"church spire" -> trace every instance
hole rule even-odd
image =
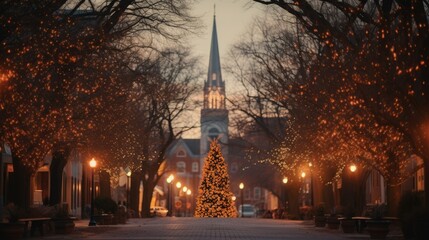
[[[211,41],[210,56],[208,70],[207,80],[205,83],[204,91],[205,97],[204,108],[217,109],[225,109],[225,85],[222,79],[219,51],[216,23],[216,16],[214,12],[213,21],[212,36]]]

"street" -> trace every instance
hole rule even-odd
[[[72,234],[64,235],[49,235],[38,239],[149,239],[147,240],[193,239],[197,240],[202,239],[206,240],[223,239],[268,239],[272,240],[281,239],[317,239],[324,240],[347,239],[369,239],[369,234],[345,234],[340,230],[330,230],[326,228],[316,228],[312,221],[296,221],[253,218],[186,218],[169,217],[165,218],[135,219],[129,219],[128,223],[124,225],[98,225],[94,227],[88,227],[88,220],[84,220],[76,221],[76,229]],[[387,239],[401,239],[400,237],[390,235]]]

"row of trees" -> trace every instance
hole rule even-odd
[[[298,164],[311,162],[316,168],[325,170],[324,183],[334,179],[349,164],[358,162],[381,173],[388,184],[388,201],[393,213],[399,198],[398,185],[409,176],[405,166],[412,155],[423,159],[425,176],[429,176],[429,155],[427,148],[429,141],[428,88],[429,34],[427,2],[422,0],[410,1],[391,0],[381,1],[342,1],[322,0],[318,1],[254,0],[260,4],[274,6],[268,19],[257,22],[248,37],[234,49],[236,75],[247,89],[242,97],[244,103],[237,99],[232,100],[237,110],[253,118],[272,116],[287,118],[287,127],[281,139],[273,138],[278,146],[265,160],[281,167],[281,171],[289,176],[296,175]],[[425,177],[425,189],[429,189],[429,178]],[[426,205],[429,206],[429,191],[426,191]]]
[[[94,157],[101,161],[101,167],[108,173],[117,172],[120,167],[130,166],[134,173],[133,177],[144,181],[145,197],[142,208],[148,213],[152,191],[162,173],[160,170],[166,148],[176,137],[193,126],[178,123],[178,118],[190,107],[192,94],[196,91],[195,82],[199,72],[196,59],[190,56],[189,50],[178,40],[198,29],[195,18],[190,15],[189,8],[192,2],[187,0],[171,1],[112,0],[106,1],[83,0],[79,1],[56,0],[52,1],[3,1],[0,5],[0,57],[0,142],[5,142],[12,148],[16,187],[26,191],[14,191],[13,201],[23,207],[29,206],[30,194],[30,177],[42,164],[47,153],[53,154],[50,169],[51,179],[50,204],[60,203],[62,171],[72,150],[78,150],[89,158]]]

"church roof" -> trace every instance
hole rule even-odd
[[[224,84],[222,80],[221,71],[221,66],[220,62],[219,49],[217,33],[216,22],[216,17],[214,14],[213,24],[212,35],[210,52],[210,56],[208,70],[207,82],[207,86],[216,86],[223,87]],[[215,78],[212,77],[215,76]]]
[[[182,146],[184,146],[187,150],[185,151],[189,151],[193,156],[199,156],[200,154],[200,139],[188,139],[180,138],[173,141],[173,142],[169,147],[167,151],[169,155],[170,154],[175,154],[175,151],[177,151],[177,147]]]
[[[200,155],[200,139],[183,139],[183,140],[188,147],[192,153],[192,154],[196,155]]]

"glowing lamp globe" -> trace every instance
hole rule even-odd
[[[354,164],[352,164],[352,166],[351,164],[349,168],[351,172],[355,172],[357,170],[357,166]]]
[[[89,163],[89,164],[91,168],[95,168],[97,164],[96,160],[93,158],[92,158]]]
[[[288,178],[286,177],[284,177],[282,181],[283,181],[284,184],[288,183]]]

